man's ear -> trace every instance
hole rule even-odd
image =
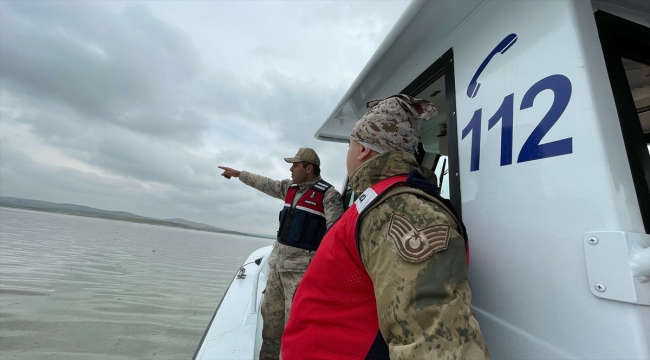
[[[309,164],[306,168],[306,170],[308,174],[313,173],[313,170],[314,168],[312,164]]]
[[[360,151],[357,158],[358,160],[363,161],[367,160],[371,157],[373,156],[374,151],[362,145],[361,146]]]

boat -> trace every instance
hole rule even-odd
[[[471,251],[470,280],[473,309],[493,359],[650,359],[650,80],[650,7],[646,1],[624,0],[583,1],[579,0],[525,1],[466,0],[462,1],[413,1],[328,118],[314,135],[322,141],[347,142],[353,125],[366,111],[366,102],[400,93],[432,101],[440,115],[423,122],[420,163],[436,172],[443,196],[451,200],[468,228]],[[201,343],[194,359],[242,358],[257,359],[260,342],[261,318],[258,313],[265,268],[248,264],[246,273],[261,274],[234,280]],[[347,203],[356,197],[345,183],[342,194]],[[269,249],[261,249],[248,259],[268,257]]]

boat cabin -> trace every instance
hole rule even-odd
[[[470,282],[473,296],[472,305],[493,358],[522,358],[650,359],[650,237],[650,3],[641,1],[414,1],[315,136],[323,141],[346,142],[356,121],[367,112],[366,102],[400,93],[431,101],[440,113],[422,124],[420,163],[436,172],[443,197],[451,199],[467,227],[471,249]],[[345,196],[348,202],[355,197],[346,186]]]

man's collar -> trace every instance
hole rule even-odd
[[[349,176],[349,181],[352,188],[356,194],[360,194],[373,184],[388,177],[399,174],[407,174],[419,166],[413,154],[399,151],[400,152],[390,152],[377,155],[363,163]]]

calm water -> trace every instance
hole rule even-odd
[[[272,244],[270,240],[65,215],[0,208],[0,359],[187,359],[191,358],[218,303],[241,263],[256,249]]]

